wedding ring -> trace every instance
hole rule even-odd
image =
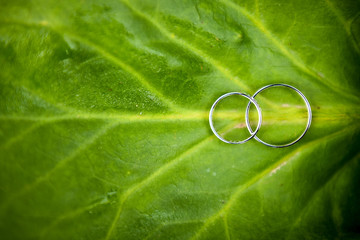
[[[275,148],[281,148],[290,146],[296,143],[303,137],[310,127],[312,119],[312,114],[311,107],[309,102],[303,93],[296,88],[290,85],[280,83],[278,84],[273,84],[265,86],[256,91],[254,95],[251,97],[255,98],[259,93],[268,88],[272,87],[281,86],[286,87],[292,89],[298,93],[302,98],[305,103],[307,108],[308,116],[307,124],[304,131],[302,133],[297,139],[289,143],[281,145],[276,145],[268,143],[255,136],[254,137],[257,141],[267,146]],[[251,102],[249,102],[246,109],[246,118],[245,116],[247,128],[251,134],[253,131],[251,128],[249,120],[249,110]]]
[[[214,134],[222,141],[226,143],[233,144],[241,144],[246,142],[253,138],[259,130],[261,126],[262,121],[262,117],[261,110],[256,100],[251,97],[250,96],[243,93],[237,92],[231,92],[221,96],[215,101],[210,110],[209,117],[209,121],[210,127]],[[213,113],[217,104],[223,99],[232,95],[239,95],[244,97],[250,100],[250,102],[254,104],[258,112],[258,123],[257,127],[255,131],[251,132],[251,136],[246,139],[241,141],[237,141],[233,142],[234,141],[229,141],[220,136],[216,130],[213,124]]]
[[[259,142],[267,146],[275,148],[281,148],[290,146],[298,142],[303,137],[310,127],[312,119],[312,112],[311,107],[309,102],[303,93],[296,88],[292,86],[287,84],[280,83],[278,84],[273,84],[265,86],[256,91],[254,95],[250,96],[244,93],[236,92],[232,92],[225,94],[221,96],[215,101],[210,110],[209,117],[209,121],[210,127],[213,132],[217,138],[226,143],[233,144],[241,144],[246,142],[253,138],[254,138]],[[305,129],[299,137],[293,141],[289,143],[281,145],[277,145],[268,143],[262,140],[256,136],[261,126],[262,120],[262,116],[261,109],[255,99],[258,94],[264,90],[271,87],[276,87],[278,86],[286,87],[296,91],[300,95],[304,102],[307,108],[308,116],[307,124]],[[246,125],[251,136],[246,139],[241,141],[229,141],[220,136],[214,127],[213,122],[213,113],[217,104],[223,99],[232,95],[239,95],[249,99],[249,102],[246,109],[245,119]],[[258,113],[258,123],[256,129],[253,131],[250,125],[249,116],[249,111],[251,103],[255,105]]]

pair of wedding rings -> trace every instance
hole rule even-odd
[[[259,142],[267,146],[277,148],[281,148],[290,146],[296,143],[303,137],[310,127],[312,118],[312,114],[311,107],[309,102],[302,92],[290,85],[280,83],[278,84],[273,84],[265,86],[256,91],[254,95],[250,96],[246,94],[238,92],[232,92],[225,94],[221,96],[215,101],[210,110],[209,117],[209,121],[211,129],[216,136],[218,138],[222,141],[226,143],[233,144],[241,144],[246,142],[253,138],[254,138]],[[256,135],[261,127],[262,121],[262,113],[260,108],[257,102],[254,98],[261,92],[266,89],[271,87],[275,87],[277,86],[281,86],[289,88],[297,92],[301,97],[305,103],[307,108],[308,116],[307,124],[305,129],[299,137],[295,140],[289,143],[281,145],[276,145],[268,143],[260,139]],[[246,110],[245,118],[246,125],[250,135],[247,139],[240,141],[229,141],[225,139],[221,136],[218,133],[215,129],[213,123],[213,113],[217,104],[223,99],[232,95],[239,95],[244,97],[249,100]],[[256,129],[254,130],[251,128],[249,118],[249,111],[251,103],[255,105],[258,113],[258,123]]]

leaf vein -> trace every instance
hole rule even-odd
[[[304,145],[296,149],[285,156],[259,173],[243,184],[239,185],[238,187],[230,197],[226,205],[222,208],[216,213],[208,218],[204,223],[204,224],[191,239],[193,240],[198,239],[207,228],[210,224],[214,223],[217,219],[228,211],[232,206],[240,195],[247,189],[251,186],[255,184],[264,177],[288,161],[296,158],[298,153],[302,150],[314,147],[316,144],[320,143],[325,139],[338,137],[338,136],[351,131],[355,129],[353,128],[349,129],[341,130],[333,134],[311,141]]]
[[[360,158],[360,153],[354,157],[347,161],[339,168],[337,168],[327,181],[325,181],[323,185],[318,188],[310,197],[307,202],[301,209],[297,217],[293,223],[290,229],[286,239],[290,239],[291,234],[294,229],[296,225],[298,225],[301,219],[301,217],[309,206],[309,205],[315,198],[320,192],[323,189],[329,184],[329,182],[333,180],[338,175],[348,166],[354,161],[355,161]]]
[[[5,21],[5,22],[14,24],[18,24],[33,27],[43,27],[53,31],[61,36],[65,34],[71,38],[81,43],[90,47],[96,51],[101,55],[107,59],[114,63],[133,76],[147,89],[152,93],[158,97],[161,101],[168,105],[168,107],[172,110],[178,111],[182,109],[178,106],[172,101],[166,97],[159,91],[151,85],[147,79],[135,69],[126,63],[117,56],[116,56],[92,41],[72,32],[66,30],[60,26],[54,26],[50,24],[46,21],[46,24],[39,23],[35,22],[30,23],[18,21]]]
[[[118,209],[106,235],[105,240],[109,240],[120,217],[122,212],[125,201],[134,193],[138,191],[146,186],[159,177],[164,173],[172,169],[181,162],[189,156],[200,150],[202,148],[206,146],[215,136],[211,135],[202,140],[193,146],[189,148],[182,153],[178,156],[172,159],[159,168],[139,183],[135,184],[131,187],[125,191],[125,193],[120,196],[119,205]],[[230,128],[234,125],[232,124],[224,128],[226,129]]]
[[[210,56],[199,49],[195,46],[188,42],[183,39],[177,38],[172,37],[172,34],[164,27],[157,21],[152,18],[148,15],[142,12],[137,9],[127,0],[119,0],[124,4],[136,14],[150,23],[158,29],[160,33],[162,33],[169,40],[173,42],[179,46],[190,51],[195,54],[206,62],[210,64],[228,79],[246,91],[251,91],[250,87],[243,83],[246,80],[242,80],[237,76],[233,75],[226,67],[222,66],[220,62],[217,61]],[[239,78],[239,81],[235,80]]]
[[[119,122],[111,122],[106,124],[98,131],[93,136],[89,138],[80,145],[71,153],[66,157],[59,161],[54,167],[44,174],[40,176],[30,184],[25,186],[21,189],[15,193],[13,194],[6,200],[4,202],[1,206],[0,209],[4,209],[12,200],[26,193],[31,190],[37,186],[41,183],[45,181],[55,172],[59,169],[63,167],[73,159],[80,153],[85,150],[90,146],[99,138],[104,135],[111,129],[117,126],[118,126]]]
[[[331,81],[327,81],[325,78],[321,77],[318,72],[313,69],[309,68],[299,57],[295,55],[283,44],[268,30],[266,28],[263,23],[251,14],[244,8],[229,0],[221,0],[224,4],[232,8],[237,11],[242,15],[249,19],[259,31],[277,47],[285,57],[286,57],[297,67],[301,70],[308,75],[312,77],[316,80],[322,85],[329,88],[335,92],[346,98],[350,98],[358,100],[355,93],[348,90],[339,85],[334,85]]]
[[[227,216],[226,213],[223,217],[223,220],[225,232],[226,239],[229,240],[231,239],[230,236],[228,222]]]
[[[360,54],[360,50],[358,45],[355,40],[351,32],[350,25],[351,24],[348,24],[345,18],[341,15],[340,11],[335,8],[334,3],[329,0],[324,0],[328,7],[334,14],[339,21],[343,26],[355,50],[358,54]]]

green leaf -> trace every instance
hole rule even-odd
[[[123,0],[101,1],[0,0],[0,239],[343,239],[359,237],[360,217],[359,107],[360,73],[360,2],[353,0],[290,1],[208,0]],[[301,141],[291,147],[279,149],[270,148],[252,140],[242,145],[225,144],[213,136],[208,123],[208,111],[215,100],[224,93],[236,91],[252,94],[263,85],[280,82],[292,85],[301,90],[312,104],[313,122],[309,131]],[[267,90],[256,97],[263,112],[263,124],[257,136],[269,142],[280,144],[294,139],[305,127],[307,112],[301,98],[287,89],[276,88]],[[241,98],[224,101],[216,110],[216,128],[230,139],[248,137],[243,117],[247,101]],[[252,108],[251,119],[256,126],[256,116]]]

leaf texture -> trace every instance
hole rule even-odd
[[[360,237],[359,145],[360,31],[360,2],[349,0],[300,1],[178,0],[44,1],[1,0],[0,13],[0,239],[292,239],[354,239]],[[252,140],[243,145],[228,145],[215,138],[208,125],[208,112],[212,103],[223,93],[237,91],[252,94],[262,86],[279,82],[290,84],[301,90],[310,101],[313,112],[313,122],[309,131],[300,142],[288,148],[272,149]],[[256,97],[264,113],[263,125],[258,135],[270,141],[288,141],[303,129],[306,110],[300,100],[282,92],[269,93]],[[222,120],[218,126],[225,135],[245,131],[233,106],[217,111]],[[286,104],[280,105],[290,117],[285,117],[278,113],[279,101]]]

